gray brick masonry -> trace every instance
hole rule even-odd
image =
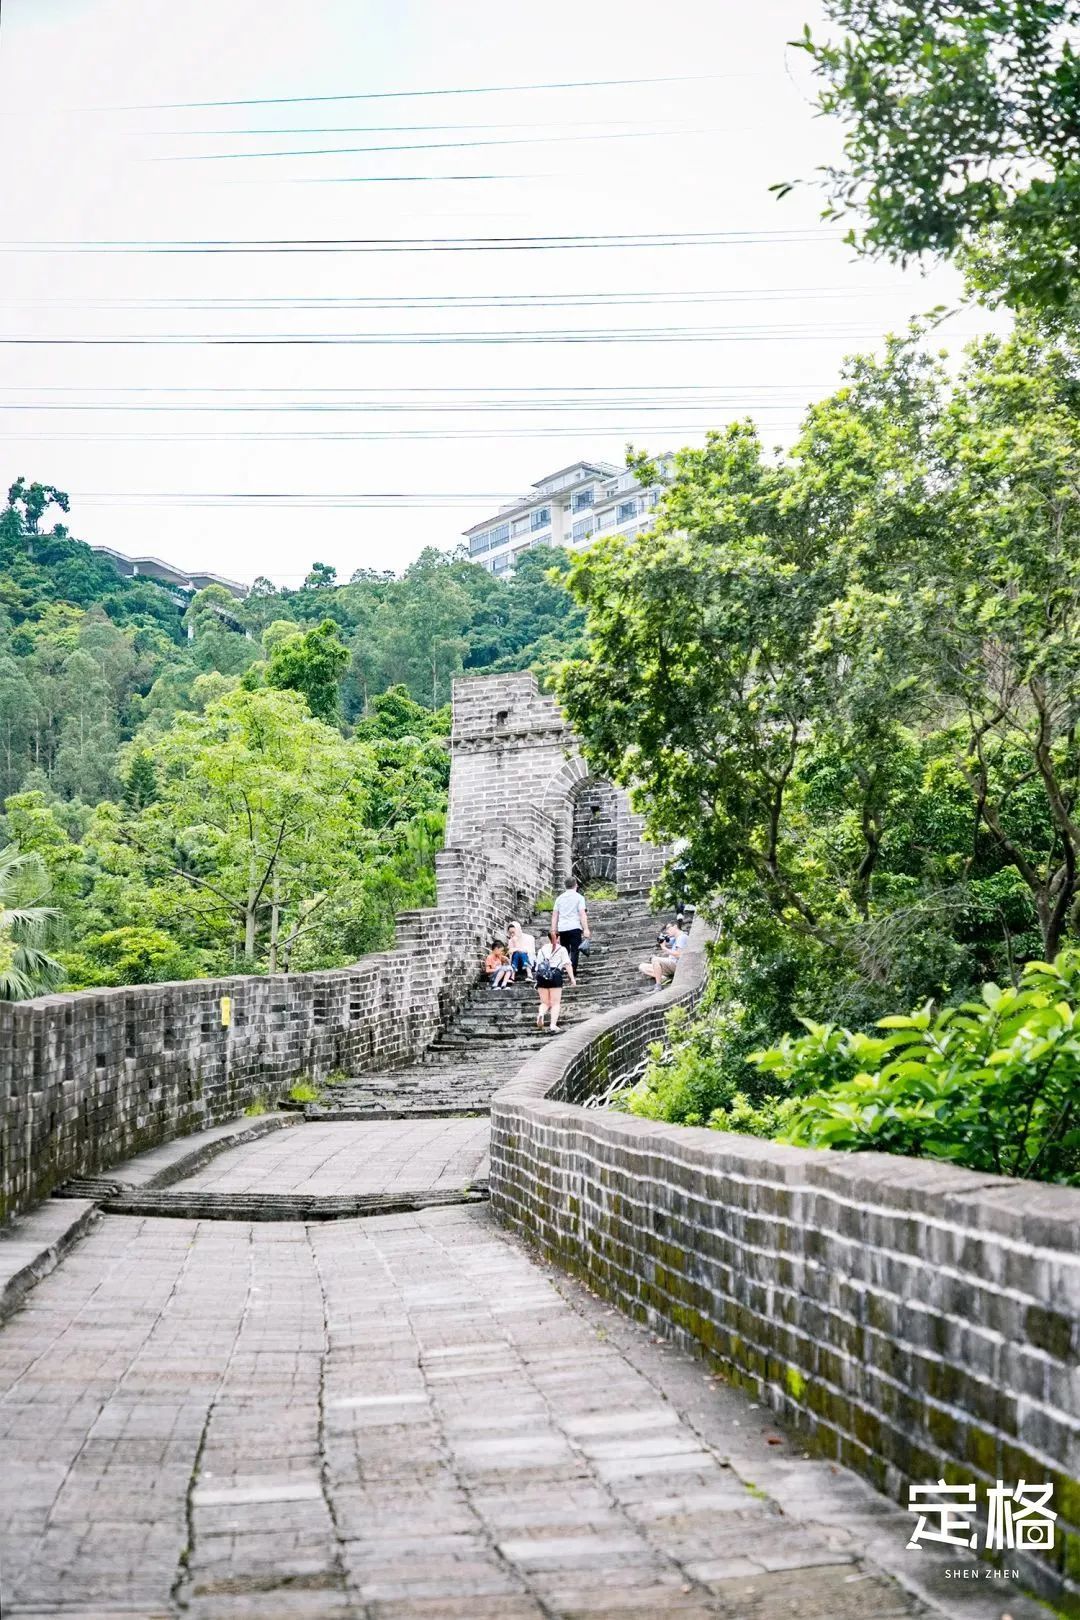
[[[395,1066],[424,1051],[473,986],[485,942],[514,915],[529,915],[534,899],[569,870],[576,787],[588,777],[572,736],[552,699],[540,694],[532,674],[473,678],[455,683],[450,823],[447,848],[437,856],[437,905],[397,917],[396,947],[340,970],[270,977],[242,976],[50,996],[0,1007],[0,1225],[70,1179],[96,1174],[118,1161],[172,1138],[229,1120],[257,1101],[270,1104],[300,1075],[320,1079],[339,1068],[355,1073]],[[641,844],[639,824],[620,791],[606,788],[616,801],[616,856],[620,885],[637,893],[656,878],[664,852]]]
[[[437,857],[438,905],[431,910],[406,913],[398,918],[397,947],[341,970],[269,977],[244,976],[58,995],[0,1007],[0,1216],[22,1211],[70,1178],[89,1175],[166,1139],[230,1119],[257,1100],[272,1102],[296,1077],[394,1064],[424,1048],[474,983],[483,939],[536,893],[542,882],[543,826],[524,815],[513,828],[503,822],[484,830],[484,850],[447,849]],[[223,997],[231,1003],[229,1022],[224,1022]]]
[[[672,987],[629,1010],[602,1014],[529,1060],[492,1102],[491,1191],[496,1216],[621,1308],[698,1353],[808,1436],[820,1452],[860,1471],[887,1494],[906,1502],[909,1482],[947,1481],[982,1486],[997,1480],[1054,1483],[1058,1519],[1055,1551],[1007,1554],[1036,1589],[1057,1600],[1080,1595],[1080,1192],[989,1177],[926,1161],[799,1150],[757,1139],[668,1125],[579,1106],[579,1101],[640,1061],[671,1005],[695,999],[704,967],[700,924]]]

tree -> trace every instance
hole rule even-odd
[[[19,661],[6,654],[0,654],[0,800],[17,789],[28,766],[34,729],[35,693]]]
[[[455,577],[455,565],[442,553],[428,547],[405,573],[394,603],[394,628],[387,638],[387,660],[390,671],[396,668],[412,690],[430,701],[431,707],[437,709],[451,678],[461,669],[465,642],[462,631],[467,618],[468,602],[464,589]]]
[[[89,936],[82,941],[79,950],[66,956],[65,967],[73,988],[82,988],[159,983],[199,976],[201,965],[198,958],[161,929],[136,926],[125,926]]]
[[[304,590],[324,590],[331,589],[337,584],[337,571],[333,566],[319,562],[315,562],[304,581]]]
[[[289,619],[275,619],[263,627],[260,638],[264,652],[268,657],[281,642],[303,634],[303,625],[295,620]]]
[[[839,37],[819,44],[807,29],[801,41],[822,84],[818,108],[845,121],[844,163],[824,171],[831,202],[826,218],[858,213],[866,221],[848,236],[861,251],[902,262],[925,253],[961,256],[978,291],[1019,308],[1058,308],[1074,299],[1080,256],[1080,60],[1075,49],[1080,17],[1080,0],[998,0],[986,5],[957,5],[951,0],[825,0],[826,17],[843,31]]]
[[[140,810],[154,802],[158,795],[156,770],[153,757],[146,747],[135,748],[129,756],[126,768],[123,773],[123,799],[125,804],[136,810]]]
[[[723,908],[731,986],[755,981],[754,1004],[786,979],[769,1017],[829,1013],[846,996],[865,1019],[892,1010],[897,995],[942,995],[1000,971],[1014,977],[1025,955],[1051,956],[1080,930],[1080,845],[1073,808],[1080,799],[1080,435],[1073,354],[1024,329],[974,346],[954,385],[915,337],[891,343],[884,360],[854,360],[841,390],[814,408],[790,457],[766,458],[746,425],[711,435],[704,451],[683,451],[651,537],[602,542],[576,560],[570,582],[589,614],[590,656],[565,671],[562,698],[593,766],[633,789],[656,837],[684,837],[690,886]]]
[[[479,573],[491,588],[479,596],[468,630],[468,650],[464,659],[466,669],[516,670],[529,667],[546,677],[556,664],[583,651],[584,614],[565,586],[572,555],[561,548],[537,546],[523,553],[508,580],[496,580],[484,571],[469,567],[468,573]]]
[[[107,797],[116,785],[115,766],[119,735],[112,695],[96,661],[79,648],[65,659],[59,676],[58,689],[62,714],[52,775],[54,784],[63,794],[92,802]]]
[[[36,856],[23,853],[10,845],[0,850],[0,1000],[23,1000],[54,989],[63,977],[63,967],[44,949],[55,911],[45,903],[48,893],[48,881],[42,865]]]
[[[255,657],[255,649],[246,635],[240,615],[240,607],[225,586],[211,585],[195,593],[185,615],[185,621],[194,644],[195,659],[202,670],[215,670],[226,675],[240,674]]]
[[[19,514],[23,533],[32,536],[39,534],[40,521],[51,504],[66,513],[71,509],[68,495],[54,486],[33,482],[28,485],[24,477],[19,477],[8,489],[8,509]]]
[[[270,971],[287,964],[296,940],[346,909],[362,874],[364,802],[371,765],[366,751],[311,715],[301,694],[290,691],[236,691],[216,701],[203,716],[180,715],[171,730],[147,745],[157,771],[158,798],[120,826],[119,837],[146,862],[163,920],[193,912],[211,939],[215,932],[236,940],[250,970],[262,945]]]
[[[1080,528],[1080,418],[1075,409],[1077,380],[1071,357],[1023,327],[1007,340],[989,339],[973,346],[939,430],[942,456],[952,472],[952,488],[945,503],[950,520],[926,555],[922,647],[942,696],[958,706],[962,769],[970,784],[976,814],[1005,859],[1021,876],[1036,906],[1044,956],[1050,960],[1080,925],[1080,829],[1074,812],[1080,798]]]
[[[356,736],[368,739],[386,739],[395,740],[444,735],[448,729],[442,712],[435,713],[412,699],[404,685],[395,685],[372,699],[370,717],[356,725]]]
[[[294,690],[303,694],[313,715],[329,724],[335,724],[340,718],[339,682],[349,662],[349,651],[339,639],[337,624],[327,618],[318,626],[304,633],[286,638],[274,644],[267,664],[265,677],[267,686],[281,690]]]
[[[647,807],[650,829],[665,840],[689,834],[685,859],[690,883],[703,895],[721,888],[755,891],[790,929],[834,953],[856,955],[889,792],[888,759],[896,753],[887,693],[879,681],[872,705],[848,676],[849,704],[837,684],[838,654],[817,627],[844,584],[833,533],[799,501],[794,469],[765,458],[753,428],[741,423],[709,437],[704,451],[682,451],[653,536],[603,542],[576,561],[569,581],[588,609],[592,656],[566,668],[560,694],[594,768],[633,788]],[[806,798],[814,743],[830,761],[834,816],[850,806],[860,832],[833,852],[832,870],[807,835],[813,820]]]

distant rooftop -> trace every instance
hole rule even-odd
[[[616,476],[623,469],[605,462],[577,461],[559,469],[537,481],[532,486],[535,490],[550,482],[580,468],[586,471],[590,475],[606,477]]]

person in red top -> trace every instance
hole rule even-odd
[[[508,958],[505,946],[500,941],[496,941],[486,959],[484,965],[492,988],[501,989],[513,980],[513,971]]]

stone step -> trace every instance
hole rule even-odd
[[[181,1218],[195,1220],[312,1222],[401,1213],[444,1205],[470,1204],[486,1201],[489,1195],[486,1182],[478,1181],[463,1189],[421,1190],[379,1194],[343,1195],[240,1193],[181,1189],[126,1191],[104,1200],[100,1206],[106,1214]]]
[[[422,1055],[403,1067],[362,1074],[329,1088],[320,1101],[304,1109],[308,1119],[331,1120],[478,1115],[489,1113],[491,1096],[510,1078],[525,1058],[554,1038],[535,1024],[538,1002],[534,986],[521,981],[497,992],[482,977],[461,1009]],[[599,1012],[646,994],[645,983],[636,972],[637,964],[653,950],[659,920],[640,898],[590,904],[590,917],[597,934],[591,950],[581,958],[577,986],[566,986],[560,1017],[560,1030],[569,1029]],[[549,915],[542,915],[524,925],[541,941],[547,934]]]

